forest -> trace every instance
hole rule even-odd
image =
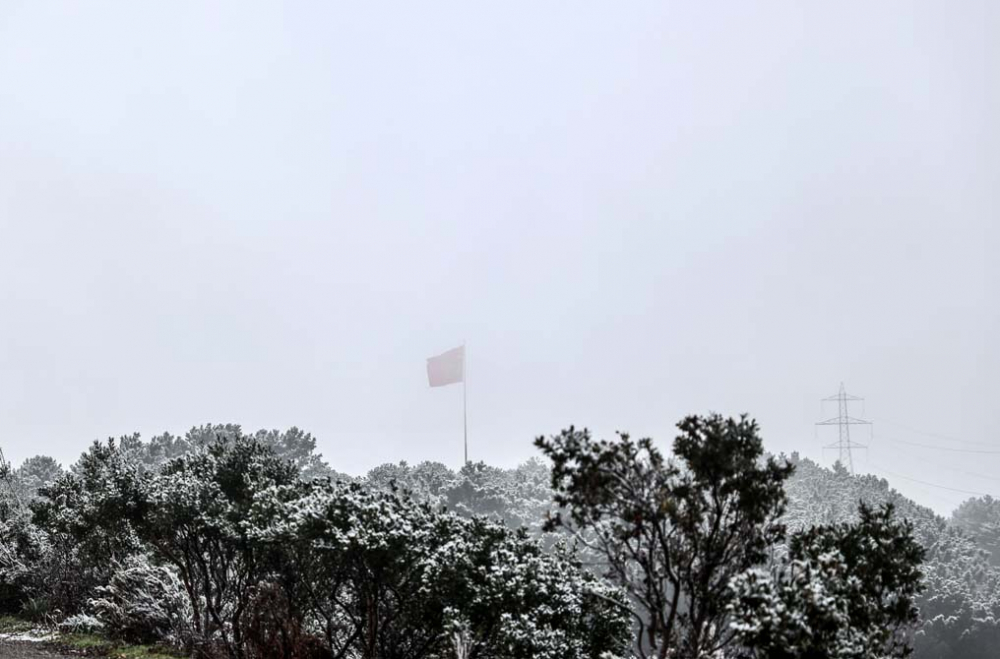
[[[510,470],[472,462],[457,471],[437,462],[384,464],[357,478],[337,472],[317,451],[315,438],[301,430],[245,432],[239,425],[203,425],[180,436],[165,434],[145,440],[136,435],[95,442],[67,469],[45,455],[28,459],[4,473],[0,518],[0,613],[67,630],[86,630],[129,641],[151,643],[186,656],[239,659],[503,657],[586,658],[866,658],[986,659],[1000,647],[1000,503],[988,497],[966,501],[948,520],[898,494],[883,478],[850,474],[838,463],[831,470],[802,457],[766,454],[758,425],[749,419],[709,415],[684,418],[672,443],[620,436],[601,440],[573,427],[535,442],[539,455]]]

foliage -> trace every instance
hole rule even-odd
[[[706,417],[688,417],[678,424],[681,433],[674,442],[675,463],[666,459],[649,438],[636,441],[623,434],[614,442],[592,440],[588,432],[570,429],[551,439],[539,438],[535,444],[553,461],[552,480],[556,503],[565,509],[550,520],[551,526],[591,532],[593,536],[577,536],[601,552],[607,563],[611,579],[626,588],[638,607],[636,649],[642,656],[704,657],[723,650],[732,640],[726,608],[730,578],[764,561],[768,548],[783,537],[783,528],[777,521],[786,500],[782,486],[792,467],[769,458],[765,461],[756,423],[745,418],[727,419],[713,415]]]
[[[923,568],[925,589],[916,599],[921,618],[912,639],[915,659],[994,659],[1000,643],[1000,568],[990,565],[989,557],[977,540],[957,522],[950,524],[929,509],[915,504],[891,488],[886,480],[870,475],[851,475],[839,464],[832,471],[793,454],[791,458],[797,469],[787,484],[789,503],[785,521],[791,530],[804,530],[814,525],[858,521],[858,501],[873,507],[892,504],[900,517],[913,524],[914,536],[927,552]]]
[[[991,659],[1000,645],[1000,569],[990,563],[990,503],[971,501],[949,522],[899,495],[882,479],[826,469],[793,455],[796,471],[783,482],[789,501],[780,521],[769,517],[715,574],[710,568],[712,543],[714,518],[725,528],[746,513],[732,505],[730,517],[715,518],[713,484],[730,483],[728,503],[736,502],[737,473],[782,466],[730,438],[714,446],[704,446],[711,435],[727,434],[705,423],[682,431],[696,439],[655,462],[643,444],[626,439],[638,464],[628,465],[628,454],[608,443],[609,461],[586,465],[566,462],[566,473],[598,475],[618,469],[633,489],[663,494],[614,508],[600,496],[583,503],[605,506],[609,513],[642,513],[615,521],[612,514],[589,526],[579,526],[552,486],[553,471],[538,459],[511,469],[473,463],[455,471],[439,463],[382,465],[358,480],[335,474],[322,461],[310,436],[294,429],[245,435],[236,424],[197,426],[181,436],[162,434],[145,441],[134,435],[94,445],[64,474],[44,455],[20,465],[15,482],[36,494],[31,510],[6,505],[0,526],[0,607],[47,619],[96,611],[92,601],[116,630],[146,623],[129,622],[130,598],[150,614],[159,571],[174,572],[182,590],[190,637],[204,650],[237,657],[298,659],[378,653],[385,657],[436,656],[498,657],[623,655],[621,643],[635,600],[589,572],[612,564],[579,544],[580,554],[557,542],[565,528],[542,529],[546,514],[553,507],[577,538],[595,547],[616,522],[622,531],[659,524],[673,533],[667,546],[673,556],[693,558],[682,586],[696,593],[707,574],[710,587],[733,584],[720,603],[747,588],[777,602],[798,593],[785,604],[813,616],[817,634],[826,624],[835,626],[845,609],[818,604],[852,595],[842,586],[853,568],[835,551],[790,557],[795,538],[812,528],[859,524],[858,501],[877,507],[891,502],[926,551],[925,591],[915,597],[921,616],[913,641],[916,659]],[[189,539],[194,580],[187,582],[167,553]],[[641,592],[643,574],[638,560],[614,576],[616,585]],[[740,632],[728,624],[741,610],[720,611],[706,627],[708,637]],[[698,603],[679,593],[675,627],[691,629]],[[578,492],[627,494],[624,485],[583,479]],[[728,561],[760,556],[758,572],[733,569]],[[153,623],[148,634],[184,635]],[[662,590],[668,606],[675,592],[668,583]],[[674,658],[691,653],[691,645],[675,648]],[[317,474],[340,478],[340,484],[314,479]],[[582,458],[598,460],[600,452],[578,451]],[[747,530],[737,524],[734,534],[742,540]],[[793,532],[783,539],[782,522]]]
[[[156,645],[140,645],[124,644],[120,642],[106,637],[102,634],[95,631],[72,631],[60,634],[52,645],[62,652],[75,656],[89,656],[112,657],[116,659],[178,659],[184,655]]]
[[[891,504],[875,511],[861,504],[858,522],[814,527],[793,536],[788,554],[770,572],[754,567],[733,580],[731,587],[735,595],[729,606],[740,642],[751,656],[772,659],[799,659],[829,657],[840,659],[877,659],[908,656],[911,651],[906,634],[919,618],[914,599],[921,587],[920,565],[925,552],[915,540],[909,522],[895,520]]]
[[[170,461],[211,445],[218,441],[233,441],[249,437],[238,424],[207,424],[193,427],[182,437],[166,433],[152,437],[149,442],[142,442],[137,434],[121,440],[123,450],[129,454],[131,460],[147,470],[155,471]],[[293,427],[285,431],[262,429],[251,435],[257,442],[267,447],[278,457],[292,463],[303,480],[334,475],[329,466],[316,451],[316,440],[311,434]]]
[[[62,475],[64,471],[59,463],[49,456],[39,455],[27,459],[17,468],[14,480],[15,485],[19,490],[18,494],[22,501],[28,502],[34,500],[38,495],[41,489],[50,485]]]
[[[174,567],[184,587],[191,608],[194,633],[201,640],[207,642],[219,639],[231,656],[240,658],[244,620],[256,589],[264,576],[256,545],[249,540],[246,518],[257,497],[274,486],[286,485],[296,482],[298,474],[294,466],[275,456],[271,450],[252,439],[237,435],[231,438],[221,438],[203,448],[170,461],[149,482],[149,496],[146,513],[137,523],[142,539],[148,543],[158,558]]]
[[[37,497],[30,503],[31,517],[22,516],[7,530],[12,536],[20,564],[11,568],[23,571],[22,577],[7,582],[19,588],[20,605],[29,607],[38,616],[47,614],[68,615],[82,612],[85,604],[96,588],[106,582],[111,573],[113,561],[124,558],[137,550],[141,545],[129,520],[143,517],[145,495],[136,478],[136,468],[114,440],[103,443],[95,442],[74,466],[37,491]]]
[[[989,561],[992,566],[1000,566],[1000,500],[987,496],[980,498],[973,498],[962,503],[952,514],[951,523],[954,527],[961,529],[974,539],[977,545],[989,554]]]
[[[191,619],[190,604],[179,580],[172,570],[162,566],[155,566],[146,555],[134,555],[115,565],[115,569],[107,585],[96,588],[96,596],[88,603],[95,617],[113,638],[134,643],[150,643],[164,641],[181,645],[187,637],[189,623]]]
[[[17,516],[0,522],[0,611],[7,614],[19,613],[29,598],[49,591],[53,585],[51,565],[47,564],[50,557],[51,548],[46,535],[32,523],[29,516],[23,512]]]
[[[466,518],[417,502],[394,488],[384,491],[359,484],[299,479],[299,466],[280,458],[258,437],[226,436],[165,463],[158,473],[132,472],[147,496],[142,517],[130,521],[155,558],[172,566],[187,594],[193,633],[202,648],[217,646],[234,658],[316,656],[320,649],[332,656],[420,658],[440,656],[450,649],[456,624],[470,627],[471,657],[593,657],[605,651],[621,651],[627,628],[623,601],[616,591],[585,571],[568,552],[547,553],[523,531],[514,531],[480,517]],[[122,628],[125,594],[129,573],[117,572],[122,588],[104,587],[98,593],[116,593],[116,599],[95,600],[95,607],[113,628]],[[153,567],[135,568],[146,577]],[[150,637],[165,633],[146,627]]]
[[[68,536],[84,555],[84,559],[95,564],[107,564],[111,561],[121,559],[135,552],[140,547],[133,521],[145,517],[147,500],[143,481],[139,479],[136,466],[128,459],[128,455],[115,440],[109,439],[106,443],[95,442],[73,467],[49,485],[39,490],[40,499],[31,503],[35,523],[53,533]]]
[[[267,497],[257,517],[271,521],[259,529],[260,539],[274,547],[287,548],[284,567],[277,570],[289,600],[306,604],[302,615],[319,626],[333,656],[421,658],[446,655],[456,627],[465,627],[470,657],[590,657],[621,649],[628,624],[619,595],[581,568],[567,552],[548,554],[523,531],[516,532],[479,517],[469,519],[435,510],[396,491],[371,490],[357,483],[315,484],[306,495],[273,509],[273,502],[285,497]]]
[[[104,622],[94,615],[82,613],[84,614],[75,614],[66,618],[57,625],[60,632],[70,634],[94,634],[103,632],[105,628]]]
[[[301,430],[296,427],[292,427],[286,431],[280,432],[276,430],[259,430],[254,436],[257,442],[270,448],[276,456],[292,463],[296,468],[301,479],[308,480],[334,475],[329,466],[316,451],[316,440],[312,435]]]
[[[467,517],[478,515],[502,522],[513,528],[525,527],[534,534],[541,534],[544,520],[552,502],[552,491],[550,485],[550,470],[541,460],[533,458],[513,469],[503,469],[480,462],[466,464],[457,472],[440,463],[424,462],[412,467],[405,462],[381,465],[371,470],[364,481],[368,486],[387,491],[395,487],[406,491],[416,500],[428,503],[435,507],[443,506],[460,515]]]

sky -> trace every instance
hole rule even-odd
[[[1000,5],[992,1],[887,3],[711,2],[296,3],[256,2],[89,3],[0,1],[0,447],[14,463],[41,452],[69,464],[95,439],[139,432],[145,437],[208,423],[306,429],[334,469],[358,475],[383,462],[435,460],[458,467],[462,456],[462,386],[428,388],[425,359],[465,342],[468,351],[467,396],[470,458],[509,467],[537,454],[531,440],[575,424],[605,438],[620,430],[669,444],[683,415],[748,413],[759,421],[766,448],[833,463],[837,429],[813,425],[838,413],[818,401],[840,387],[867,399],[851,412],[875,422],[852,436],[870,447],[854,454],[856,470],[879,474],[908,496],[945,514],[972,492],[1000,495],[1000,384]]]

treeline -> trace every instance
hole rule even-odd
[[[563,547],[547,553],[526,533],[480,518],[465,518],[417,501],[399,490],[324,478],[303,479],[302,461],[283,457],[283,443],[243,434],[231,426],[213,440],[196,442],[174,458],[147,460],[154,452],[132,440],[94,444],[70,470],[39,489],[26,514],[6,520],[3,539],[8,549],[3,575],[9,602],[29,614],[58,616],[66,628],[101,627],[130,641],[171,643],[202,656],[255,657],[451,657],[456,644],[472,656],[592,657],[621,651],[629,631],[617,590],[583,569]]]
[[[163,435],[146,442],[135,436],[94,444],[67,472],[47,458],[33,458],[19,467],[0,509],[0,605],[8,612],[57,621],[65,628],[98,628],[127,640],[171,644],[201,656],[401,658],[470,657],[868,657],[905,656],[917,619],[921,585],[922,529],[894,514],[892,497],[858,497],[807,522],[814,508],[796,501],[811,463],[765,456],[755,423],[711,416],[685,418],[670,453],[626,436],[602,442],[574,429],[536,443],[544,456],[508,471],[474,463],[457,472],[435,463],[384,465],[357,479],[335,473],[316,452],[314,438],[300,431],[244,433],[238,426],[201,426],[180,437]]]

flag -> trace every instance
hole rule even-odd
[[[427,373],[430,387],[444,386],[464,381],[465,369],[465,349],[464,345],[427,359]]]

